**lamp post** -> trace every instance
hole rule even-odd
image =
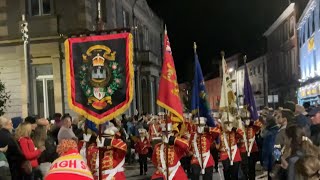
[[[136,106],[139,112],[141,112],[142,108],[142,100],[139,92],[141,92],[140,89],[141,88],[140,81],[140,75],[141,65],[138,63],[137,58],[138,41],[137,40],[137,28],[138,28],[136,24],[135,17],[135,7],[137,3],[138,0],[135,0],[132,6],[132,27],[134,39],[133,38],[134,42],[134,63],[135,63],[137,68],[136,69],[137,76],[134,77],[137,78],[135,82],[136,82],[135,86],[136,94],[135,92],[136,100]]]
[[[25,70],[26,86],[27,104],[27,112],[28,116],[32,115],[34,112],[32,107],[33,107],[32,103],[33,101],[33,93],[32,78],[31,65],[30,52],[30,48],[28,30],[28,22],[26,21],[25,14],[22,14],[22,20],[21,27],[22,39],[24,43],[24,60]]]

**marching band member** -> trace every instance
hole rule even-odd
[[[222,117],[222,125],[220,139],[220,148],[219,146],[220,154],[220,158],[222,161],[225,180],[237,180],[238,178],[238,172],[241,159],[240,152],[237,146],[238,141],[243,138],[243,136],[244,132],[237,126],[239,120],[233,117],[231,113],[227,114],[226,112],[223,112]]]
[[[127,146],[125,142],[119,138],[116,137],[116,133],[119,131],[110,121],[109,124],[105,131],[104,130],[105,137],[101,137],[101,141],[98,137],[97,140],[97,146],[101,148],[103,148],[104,154],[103,152],[104,156],[102,159],[102,174],[103,180],[122,180],[126,179],[123,166],[125,162],[125,158],[127,150]],[[98,176],[98,173],[96,173],[96,176]]]
[[[98,149],[97,145],[95,141],[96,141],[96,137],[92,136],[89,142],[87,153],[87,162],[88,166],[93,174],[95,174],[99,172],[99,147]],[[93,178],[97,179],[97,176],[96,176]]]
[[[137,130],[139,131],[139,135],[140,136],[135,145],[135,149],[136,151],[139,155],[140,171],[140,175],[146,175],[148,169],[147,166],[147,157],[149,152],[148,152],[151,146],[150,142],[148,138],[148,135],[146,130],[142,128],[141,128]]]
[[[206,125],[206,121],[207,119],[203,117],[199,117],[194,119],[194,124],[197,125],[197,131],[191,134],[190,143],[193,154],[191,162],[192,174],[192,180],[199,180],[200,178],[200,173],[203,174],[203,180],[212,180],[213,172],[214,160],[210,152],[210,149],[211,145],[216,138],[220,135],[220,129],[217,127],[205,127]]]
[[[164,123],[161,124],[162,130],[163,136],[162,134],[163,142],[156,144],[153,153],[152,157],[152,161],[154,165],[157,169],[151,178],[153,180],[167,180],[167,176],[169,180],[188,180],[187,176],[181,166],[180,159],[184,156],[187,151],[189,147],[187,140],[174,136],[172,132],[172,124],[170,119],[167,125]],[[168,169],[167,167],[168,164]]]
[[[153,116],[149,122],[148,121],[149,127],[149,132],[148,130],[150,137],[150,142],[157,141],[157,140],[161,140],[161,128],[159,122],[159,117],[157,116]]]
[[[262,125],[262,123],[258,120],[252,121],[250,118],[250,112],[246,109],[242,109],[240,115],[244,125],[244,127],[240,128],[244,131],[244,135],[243,137],[240,141],[239,148],[241,153],[242,163],[241,161],[241,166],[245,179],[254,180],[255,178],[255,166],[257,161],[259,157],[259,151],[255,138],[256,133],[261,129]]]

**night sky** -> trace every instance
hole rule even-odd
[[[288,5],[288,0],[147,0],[150,6],[164,21],[167,26],[169,37],[171,44],[176,66],[179,82],[191,81],[193,77],[193,41],[196,41],[198,46],[198,54],[204,75],[218,76],[218,64],[220,60],[220,51],[223,50],[226,52],[226,57],[230,56],[236,53],[240,53],[247,54],[249,60],[263,54],[266,49],[266,41],[262,35],[268,28],[280,15]],[[296,0],[300,4],[306,4],[307,0]]]

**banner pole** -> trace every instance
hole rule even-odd
[[[201,174],[203,174],[203,169],[204,169],[203,165],[204,167],[203,160],[202,145],[202,134],[197,132],[195,132],[199,134],[200,142],[200,158],[201,162],[199,162],[199,163],[201,170]],[[200,121],[199,102],[197,102],[198,107],[197,108],[198,125],[199,128],[200,125]],[[196,52],[197,46],[195,41],[194,44],[194,52],[196,56],[197,50]],[[199,98],[198,99],[199,101]]]
[[[102,157],[103,155],[102,148],[99,147],[99,180],[100,180],[104,179],[102,177]],[[101,141],[102,131],[101,133],[102,129],[102,127],[100,123],[99,125],[99,131],[98,129],[99,133],[99,139],[101,143]]]
[[[168,160],[169,154],[168,150],[169,152],[169,139],[168,124],[168,114],[165,115],[166,121],[166,135],[168,139],[167,138],[168,142],[166,144],[166,179],[169,180],[169,169],[168,164],[169,166]]]

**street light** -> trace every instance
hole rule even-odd
[[[22,39],[24,43],[24,56],[26,83],[26,87],[27,105],[27,110],[28,116],[32,115],[34,113],[33,110],[33,93],[32,78],[31,69],[30,50],[30,38],[28,34],[28,22],[26,21],[25,14],[22,14],[22,20],[21,27]]]
[[[230,73],[231,73],[235,70],[233,68],[229,68],[228,71]]]

